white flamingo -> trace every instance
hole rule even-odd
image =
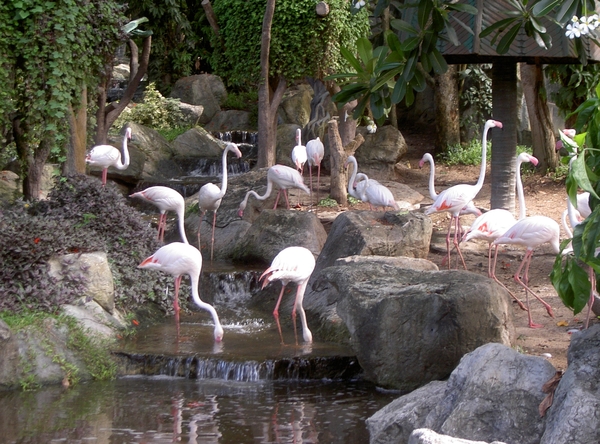
[[[108,168],[112,166],[119,170],[123,170],[127,169],[130,163],[130,158],[127,143],[132,137],[132,131],[130,127],[127,127],[124,138],[123,137],[122,148],[123,154],[121,158],[121,152],[116,148],[111,145],[97,145],[93,147],[86,157],[86,163],[94,166],[102,167],[102,183],[105,187],[107,180],[107,174]]]
[[[175,279],[175,287],[174,306],[176,322],[179,326],[179,307],[178,296],[182,275],[187,274],[190,276],[192,297],[197,306],[211,314],[215,325],[214,330],[214,338],[217,343],[222,340],[224,332],[217,313],[213,306],[204,302],[200,298],[198,289],[202,263],[202,257],[198,249],[191,245],[178,242],[174,242],[163,246],[152,255],[140,263],[138,268],[159,270],[172,275]]]
[[[298,171],[290,167],[282,165],[275,165],[270,167],[267,173],[267,189],[264,195],[260,195],[252,190],[248,191],[245,196],[238,209],[238,215],[242,217],[249,198],[252,194],[257,199],[263,201],[269,197],[273,189],[273,184],[277,185],[279,189],[273,209],[277,207],[280,195],[283,192],[288,210],[290,207],[287,193],[287,189],[292,188],[297,188],[302,190],[308,194],[310,194],[310,190],[304,185],[302,177]]]
[[[310,188],[312,192],[312,167],[315,166],[317,167],[317,202],[318,200],[318,194],[320,186],[320,171],[321,163],[324,157],[324,146],[319,137],[318,137],[307,142],[306,147],[309,168]]]
[[[264,279],[262,289],[271,282],[277,280],[282,281],[282,287],[273,314],[276,320],[282,344],[283,342],[283,337],[279,320],[279,308],[285,288],[289,282],[293,282],[297,284],[297,291],[292,314],[296,344],[298,344],[298,340],[296,326],[296,312],[299,311],[303,332],[303,340],[308,343],[312,342],[312,334],[308,327],[304,310],[302,305],[305,291],[310,277],[315,267],[315,259],[312,253],[304,247],[292,246],[284,249],[274,258],[269,268],[260,276],[259,281]]]
[[[140,198],[156,206],[160,210],[160,214],[158,226],[158,239],[164,242],[164,234],[166,226],[167,215],[167,211],[173,211],[177,214],[179,231],[184,243],[189,243],[185,233],[184,222],[185,202],[183,196],[178,192],[171,188],[163,186],[153,186],[141,191],[131,194],[130,197],[135,198]]]
[[[502,123],[494,120],[488,120],[484,127],[482,139],[482,159],[479,179],[475,185],[461,184],[453,186],[441,192],[437,197],[434,202],[425,212],[425,214],[430,214],[438,212],[450,212],[451,218],[446,237],[448,267],[450,267],[450,237],[453,224],[454,224],[454,245],[466,271],[467,268],[458,241],[460,230],[459,216],[461,211],[469,202],[473,200],[482,188],[485,176],[486,168],[487,140],[487,134],[490,129],[495,127],[502,128]]]
[[[363,173],[359,173],[357,176],[356,189],[359,194],[360,198],[363,202],[368,202],[370,206],[376,208],[380,206],[384,209],[388,206],[392,207],[395,210],[399,210],[399,206],[396,201],[391,190],[377,181],[372,179],[369,179],[367,175]]]
[[[307,150],[306,146],[302,145],[301,140],[301,130],[299,127],[296,131],[296,145],[293,149],[291,154],[292,160],[297,169],[302,176],[303,173],[303,167],[307,160]]]
[[[504,234],[517,220],[510,211],[503,209],[492,209],[475,219],[468,231],[463,235],[463,241],[466,242],[472,239],[482,239],[488,242],[488,276],[493,279],[509,292],[509,293],[517,302],[522,309],[526,309],[522,302],[503,284],[499,281],[495,273],[496,260],[499,246],[497,245],[493,246],[494,240]],[[516,159],[516,185],[520,210],[519,219],[526,218],[526,208],[523,187],[521,177],[521,166],[523,162],[529,162],[535,165],[539,164],[537,158],[526,153],[521,153]],[[494,256],[492,261],[492,249],[494,249]]]
[[[207,211],[212,210],[213,214],[210,260],[213,261],[214,237],[216,221],[216,213],[227,190],[227,152],[233,152],[239,158],[243,155],[235,143],[228,143],[222,154],[222,179],[221,188],[212,183],[208,183],[202,186],[198,194],[198,203],[201,214],[198,226],[198,247],[201,248],[200,237],[200,230],[203,218]]]

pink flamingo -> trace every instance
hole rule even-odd
[[[369,179],[367,175],[363,173],[359,173],[357,176],[356,189],[359,194],[360,198],[363,202],[368,202],[370,206],[376,208],[380,206],[384,209],[388,206],[392,207],[395,210],[399,210],[399,206],[395,200],[391,190],[375,180]]]
[[[202,186],[198,194],[198,203],[201,214],[198,226],[198,245],[200,249],[200,230],[202,221],[207,210],[213,210],[212,234],[211,241],[211,252],[210,259],[213,260],[214,242],[214,237],[216,221],[216,213],[227,190],[227,153],[231,151],[239,158],[243,155],[235,143],[229,143],[224,150],[222,156],[222,181],[221,188],[212,183],[208,183]]]
[[[486,168],[487,136],[489,129],[495,127],[502,128],[502,123],[494,120],[488,120],[484,126],[482,142],[482,159],[479,179],[475,185],[461,184],[453,186],[441,192],[437,197],[434,202],[424,213],[428,215],[437,212],[442,212],[446,211],[451,214],[451,218],[446,238],[448,267],[450,267],[450,237],[453,223],[454,225],[454,245],[466,271],[467,268],[458,241],[460,225],[459,220],[460,212],[469,202],[473,200],[482,188],[485,176]]]
[[[287,189],[292,188],[297,188],[302,190],[308,194],[310,194],[310,190],[304,185],[302,177],[298,171],[290,167],[282,165],[275,165],[270,167],[267,173],[267,189],[264,195],[261,196],[253,190],[248,191],[238,209],[238,215],[242,217],[250,195],[254,195],[258,200],[265,201],[270,195],[273,188],[273,184],[277,185],[279,189],[273,209],[275,209],[277,206],[281,192],[283,192],[288,210],[290,208],[287,193]]]
[[[140,198],[156,206],[160,210],[160,214],[158,226],[158,238],[161,242],[164,241],[164,234],[166,227],[167,215],[167,211],[173,211],[177,214],[179,231],[184,243],[189,243],[185,234],[184,221],[185,202],[183,196],[178,192],[171,188],[163,186],[154,186],[132,194],[128,197],[136,198]]]
[[[297,169],[302,176],[303,173],[303,167],[307,160],[307,147],[301,144],[301,130],[299,127],[296,131],[296,145],[293,149],[291,154],[292,160]]]
[[[220,322],[216,311],[212,305],[204,302],[200,299],[198,288],[202,264],[202,257],[198,249],[188,244],[178,242],[174,242],[163,246],[152,255],[139,264],[137,268],[159,270],[172,275],[175,279],[175,287],[174,306],[176,322],[179,326],[179,315],[180,309],[178,299],[178,295],[182,276],[187,273],[190,277],[192,297],[197,306],[211,314],[215,325],[214,330],[214,336],[216,343],[222,340],[224,332]]]
[[[93,147],[86,157],[86,163],[95,166],[102,167],[102,183],[105,187],[107,180],[107,172],[109,167],[112,166],[119,170],[123,170],[127,169],[130,163],[130,157],[126,142],[132,138],[132,130],[128,126],[122,143],[123,157],[123,161],[121,161],[121,152],[116,148],[110,145],[97,145]]]
[[[545,216],[531,216],[519,220],[501,236],[494,240],[493,245],[506,244],[516,244],[526,247],[526,252],[522,261],[514,276],[515,281],[525,289],[527,308],[530,328],[539,328],[543,326],[533,322],[529,302],[529,292],[542,303],[551,317],[554,317],[551,307],[528,286],[528,272],[534,249],[539,246],[549,242],[554,253],[558,254],[560,250],[559,242],[560,228],[557,222],[550,218]],[[523,270],[523,278],[520,277]]]
[[[264,280],[262,287],[263,288],[271,282],[279,279],[282,283],[282,287],[273,314],[276,320],[282,344],[283,344],[283,338],[281,328],[279,321],[279,308],[285,288],[289,282],[293,282],[297,284],[297,290],[296,297],[292,314],[296,344],[298,344],[298,340],[296,326],[296,311],[300,312],[300,317],[302,325],[304,342],[312,343],[312,334],[308,327],[304,310],[302,305],[305,291],[310,277],[315,267],[315,259],[312,253],[304,247],[292,246],[284,249],[274,258],[269,268],[260,276],[259,281]]]
[[[317,167],[317,202],[318,200],[318,194],[320,186],[320,169],[321,163],[324,157],[324,146],[319,137],[318,137],[307,142],[306,147],[309,169],[310,187],[312,192],[312,167],[315,166]]]
[[[510,211],[503,209],[492,209],[475,219],[468,231],[464,235],[462,240],[466,242],[472,239],[482,239],[488,242],[488,277],[493,279],[509,292],[509,293],[517,302],[522,309],[526,309],[522,302],[502,283],[498,279],[495,273],[496,260],[499,246],[497,245],[493,246],[494,240],[504,234],[517,221]],[[516,186],[518,195],[520,215],[518,219],[522,219],[526,217],[526,208],[523,188],[520,171],[522,162],[529,162],[534,165],[538,165],[538,159],[526,153],[521,153],[516,160]],[[494,249],[494,256],[492,261],[492,249]]]

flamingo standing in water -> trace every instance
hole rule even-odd
[[[212,233],[211,242],[211,252],[210,259],[213,260],[214,241],[214,237],[216,221],[216,213],[227,190],[227,153],[231,151],[239,158],[243,155],[235,143],[228,143],[222,154],[222,181],[221,188],[212,183],[208,183],[202,186],[198,194],[198,203],[201,214],[198,226],[198,246],[200,249],[200,228],[206,211],[211,210],[213,211]]]
[[[160,213],[158,225],[158,238],[161,242],[164,241],[164,234],[166,227],[167,211],[173,211],[177,214],[179,231],[184,243],[189,243],[185,234],[184,221],[185,202],[183,196],[178,192],[171,188],[163,186],[154,186],[132,194],[128,197],[136,198],[140,198],[158,207]]]
[[[467,269],[465,261],[459,246],[459,233],[460,225],[459,218],[461,210],[471,201],[476,197],[483,185],[486,170],[487,134],[490,129],[495,127],[502,128],[502,123],[495,120],[488,120],[484,127],[482,139],[482,159],[479,179],[475,185],[461,184],[453,186],[441,192],[437,197],[434,202],[425,212],[425,214],[430,214],[438,212],[450,212],[451,218],[446,238],[448,267],[450,268],[450,237],[453,224],[454,224],[454,245],[457,251],[465,269]]]
[[[509,292],[509,293],[517,302],[522,309],[526,309],[522,302],[503,284],[499,281],[495,273],[495,269],[499,245],[493,245],[494,240],[504,234],[517,220],[510,211],[503,209],[492,209],[475,219],[469,230],[465,233],[462,240],[466,242],[472,239],[482,239],[488,241],[488,277],[493,279]],[[516,159],[516,185],[520,209],[519,219],[526,218],[526,208],[523,188],[520,171],[522,162],[531,162],[534,166],[538,164],[537,158],[526,153],[521,153]],[[494,249],[494,255],[492,261],[492,249]]]
[[[277,280],[282,281],[282,287],[273,314],[276,320],[282,344],[284,343],[279,319],[279,308],[285,288],[289,282],[293,282],[297,284],[297,290],[296,297],[292,314],[296,344],[298,344],[298,340],[296,326],[296,312],[299,312],[302,325],[304,342],[312,343],[312,334],[308,327],[304,310],[302,305],[305,291],[310,277],[315,267],[315,259],[312,253],[304,247],[293,246],[284,249],[274,258],[269,268],[260,276],[259,281],[264,279],[262,289],[271,282]]]
[[[320,185],[320,169],[321,163],[324,157],[324,146],[319,137],[315,138],[306,143],[307,159],[309,168],[310,188],[312,192],[312,167],[315,166],[317,167],[317,203],[318,201],[318,196]]]
[[[296,131],[296,145],[293,149],[291,154],[292,160],[297,169],[302,176],[303,173],[303,167],[307,160],[307,150],[306,146],[302,145],[301,140],[301,130],[299,127]]]
[[[245,196],[238,209],[238,215],[242,217],[250,196],[254,195],[256,199],[263,201],[269,197],[273,189],[273,184],[277,185],[279,189],[273,209],[277,207],[280,195],[283,192],[288,210],[290,207],[287,193],[287,189],[292,188],[297,188],[302,190],[308,194],[310,194],[310,190],[304,185],[302,177],[298,171],[290,167],[282,165],[275,165],[270,167],[267,173],[267,189],[264,195],[261,196],[253,190],[248,191]]]
[[[124,138],[123,137],[122,148],[123,154],[121,158],[121,152],[116,148],[111,145],[97,145],[93,147],[86,157],[86,163],[94,166],[102,167],[102,183],[105,187],[107,180],[107,172],[109,167],[112,166],[120,170],[124,170],[127,169],[130,163],[130,158],[127,143],[132,137],[132,131],[130,127],[127,127]]]
[[[217,313],[213,306],[204,302],[200,299],[198,288],[202,264],[202,257],[199,250],[188,244],[178,242],[174,242],[163,246],[152,255],[139,264],[137,268],[159,270],[172,275],[175,279],[175,287],[174,306],[176,322],[179,326],[179,315],[180,309],[178,300],[178,296],[182,275],[187,274],[190,276],[192,297],[197,306],[211,314],[215,325],[214,330],[214,338],[216,342],[221,342],[224,332]]]

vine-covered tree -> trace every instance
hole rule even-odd
[[[25,199],[37,199],[44,164],[50,155],[58,160],[64,160],[65,147],[69,138],[69,126],[68,117],[71,109],[80,106],[81,93],[86,85],[97,85],[98,75],[107,51],[113,52],[124,37],[121,27],[126,23],[121,4],[110,0],[66,0],[51,2],[40,0],[17,1],[8,0],[0,3],[0,78],[3,82],[0,94],[0,128],[5,140],[2,144],[4,150],[8,150],[8,141],[13,141],[20,164]]]

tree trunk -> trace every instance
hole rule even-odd
[[[551,115],[547,104],[543,70],[541,64],[531,65],[520,63],[521,75],[521,80],[523,87],[531,129],[532,136],[533,154],[540,162],[538,166],[541,173],[545,174],[548,169],[554,170],[558,165],[558,158],[556,154],[555,145],[556,141],[554,135]]]
[[[392,18],[389,5],[383,10],[382,19],[381,17],[382,23],[381,21],[382,30],[385,36],[385,32],[390,30],[390,23]],[[397,109],[395,104],[393,104],[390,110],[389,116],[388,116],[390,123],[394,128],[398,129]]]
[[[271,29],[275,7],[276,0],[268,0],[263,21],[261,40],[261,50],[260,61],[261,65],[258,106],[258,155],[257,166],[261,168],[274,165],[276,160],[275,149],[275,135],[274,126],[275,118],[271,112],[271,106],[269,76],[269,61],[270,51]]]
[[[330,187],[330,197],[335,200],[341,205],[347,205],[347,195],[346,184],[347,180],[346,171],[344,165],[346,159],[346,155],[344,150],[344,146],[339,132],[337,120],[333,119],[328,122],[328,132],[331,164]]]
[[[87,147],[87,88],[84,84],[81,94],[81,100],[78,109],[69,108],[69,113],[70,139],[67,148],[67,153],[66,160],[63,164],[62,170],[62,174],[66,176],[73,174],[85,174],[86,170],[85,160]]]
[[[494,63],[492,69],[492,105],[494,119],[499,120],[504,125],[502,130],[493,132],[493,141],[491,163],[491,201],[490,205],[492,209],[499,208],[506,209],[514,213],[515,205],[515,165],[517,138],[517,63],[505,61],[501,63]]]
[[[21,170],[24,171],[23,188],[24,199],[28,201],[40,198],[40,188],[44,166],[51,149],[51,145],[44,140],[41,141],[38,147],[34,148],[30,147],[24,136],[28,133],[26,126],[19,117],[14,117],[12,124],[12,132],[21,166]]]
[[[99,92],[97,101],[98,109],[96,114],[97,120],[97,128],[95,140],[95,144],[106,144],[109,129],[121,113],[131,101],[142,79],[145,75],[147,71],[151,49],[151,36],[146,36],[143,41],[142,54],[135,75],[131,76],[126,89],[121,100],[117,103],[113,102],[108,105],[106,103],[106,96],[111,74],[107,75],[99,87],[98,92]],[[135,67],[135,61],[132,59],[129,66]],[[132,54],[133,58],[136,55]]]
[[[435,97],[436,131],[437,131],[435,144],[436,152],[446,152],[448,147],[460,144],[459,98],[458,85],[458,75],[456,65],[449,65],[447,72],[435,76]]]
[[[219,27],[217,21],[216,16],[212,7],[210,0],[202,0],[201,4],[204,10],[207,19],[215,35],[219,36]]]

